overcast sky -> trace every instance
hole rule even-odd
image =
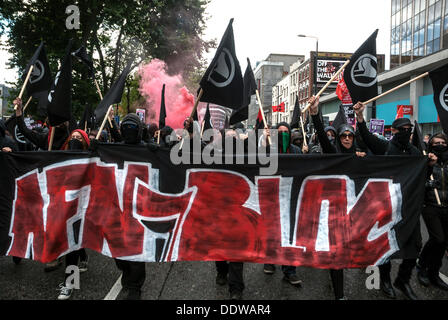
[[[386,55],[386,69],[389,65],[390,39],[390,0],[240,0],[212,0],[208,6],[206,12],[208,16],[207,27],[204,38],[208,40],[215,38],[219,42],[231,18],[235,18],[233,25],[234,30],[236,50],[243,74],[247,64],[246,58],[250,58],[253,68],[257,62],[265,59],[270,53],[301,54],[309,56],[309,52],[315,50],[316,40],[309,38],[298,38],[297,34],[302,34],[319,37],[319,51],[346,52],[354,52],[368,37],[375,29],[379,29],[377,41],[377,53]],[[4,51],[0,51],[0,83],[7,81],[14,81],[17,75],[15,71],[7,70],[6,65],[9,55]],[[214,54],[214,50],[207,55],[210,62]]]
[[[308,56],[310,51],[314,51],[316,47],[316,40],[309,38],[298,38],[298,33],[319,38],[319,51],[342,52],[353,53],[376,29],[380,29],[377,40],[377,54],[386,54],[386,68],[389,68],[390,42],[390,22],[391,0],[239,0],[212,0],[206,11],[209,17],[205,39],[217,38],[219,42],[231,18],[235,18],[233,24],[236,50],[243,74],[247,64],[246,58],[250,58],[253,68],[257,61],[265,60],[270,53],[301,54]],[[213,52],[206,56],[211,60]]]

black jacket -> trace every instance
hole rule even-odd
[[[416,147],[409,143],[406,145],[401,145],[394,141],[386,141],[379,138],[374,135],[367,129],[366,122],[358,123],[359,131],[364,142],[374,155],[423,155]]]
[[[23,116],[19,116],[21,117],[17,117],[17,124],[20,131],[26,138],[39,148],[43,150],[48,150],[49,142],[49,133],[41,133],[34,130],[31,130],[26,127]],[[60,150],[68,138],[70,134],[69,129],[67,128],[65,129],[56,129],[55,135],[54,137],[52,150]]]
[[[433,206],[438,207],[448,208],[448,161],[442,162],[438,161],[433,167],[428,170],[426,187],[425,198],[425,205],[429,205]],[[435,193],[434,188],[437,188],[438,193],[441,203],[439,207],[437,200]],[[430,179],[431,174],[433,175],[434,181]]]
[[[354,154],[356,152],[355,143],[354,141],[352,148],[348,149],[342,146],[338,137],[336,137],[335,143],[330,142],[320,119],[319,115],[312,116],[313,123],[315,127],[321,147],[323,153],[325,154],[346,153],[350,153]]]

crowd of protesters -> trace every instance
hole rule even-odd
[[[390,277],[391,265],[390,261],[380,266],[381,288],[385,295],[392,299],[396,298],[395,288],[401,291],[408,299],[417,300],[418,298],[410,284],[413,270],[417,268],[417,278],[419,283],[426,287],[432,286],[441,290],[448,291],[448,285],[440,278],[439,273],[448,244],[448,138],[443,132],[431,136],[424,136],[428,154],[428,173],[424,205],[422,216],[429,233],[429,240],[425,243],[418,259],[404,259],[400,265],[398,275],[393,284]],[[309,102],[315,133],[304,136],[302,130],[292,128],[286,123],[280,123],[274,128],[265,127],[263,134],[257,144],[256,148],[269,148],[271,152],[295,154],[353,154],[359,157],[367,157],[371,155],[387,155],[422,154],[410,142],[413,124],[406,118],[397,119],[392,126],[392,139],[379,138],[368,131],[363,116],[365,106],[359,103],[354,106],[358,124],[356,130],[346,123],[336,128],[329,126],[324,128],[319,115],[319,99],[312,97]],[[26,127],[22,112],[22,100],[16,99],[13,103],[18,106],[15,112],[18,129],[28,142],[34,146],[31,150],[72,150],[87,151],[98,137],[100,142],[136,145],[147,145],[153,150],[160,148],[171,148],[183,139],[191,139],[194,135],[201,134],[200,125],[190,117],[185,120],[184,128],[188,135],[173,135],[174,129],[167,126],[160,128],[155,124],[145,125],[136,114],[129,114],[117,125],[112,114],[103,132],[99,136],[97,129],[90,129],[85,132],[85,125],[66,122],[54,128],[35,130]],[[216,285],[229,285],[230,299],[242,299],[244,287],[243,274],[244,264],[240,262],[217,261],[216,266]],[[126,261],[116,259],[116,265],[122,272],[122,286],[128,293],[127,298],[133,300],[140,299],[142,286],[145,280],[145,263]],[[243,140],[245,153],[249,148],[248,130],[240,123],[222,132],[217,142],[216,137],[202,142],[202,147],[231,140],[231,143],[222,143],[223,148],[234,147],[239,140]],[[18,145],[6,128],[5,123],[0,119],[0,151],[5,152],[19,152]],[[82,249],[65,255],[65,266],[77,265],[82,273],[88,270],[88,254]],[[336,300],[345,300],[343,270],[329,270]],[[282,266],[284,280],[295,286],[299,286],[303,282],[296,274],[296,266]],[[63,300],[69,299],[74,290],[61,283],[58,299]],[[62,264],[62,258],[45,265],[44,271],[48,272],[58,269]],[[273,265],[265,264],[263,270],[265,274],[272,275],[277,268]],[[420,226],[418,224],[412,235],[421,243]],[[271,144],[270,138],[272,129],[277,129],[278,139]],[[439,191],[440,205],[434,194],[435,187]],[[20,258],[13,257],[14,263],[19,264]],[[49,138],[54,129],[54,139]]]

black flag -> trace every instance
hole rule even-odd
[[[72,114],[72,101],[71,97],[72,81],[72,57],[71,52],[72,40],[70,40],[67,48],[65,57],[61,65],[61,69],[56,76],[53,87],[48,97],[48,103],[47,110],[49,121],[51,126],[56,126],[66,121],[71,120]]]
[[[132,63],[133,63],[133,59],[130,59],[128,63],[122,73],[119,77],[113,84],[109,90],[106,95],[95,110],[95,117],[98,122],[103,121],[104,117],[108,110],[111,105],[120,103],[121,102],[125,84],[126,79],[130,71]]]
[[[166,112],[165,99],[165,83],[163,86],[162,92],[161,103],[159,121],[159,130],[163,129],[166,125],[165,122],[165,120],[167,116]]]
[[[82,117],[78,125],[78,128],[84,130],[87,128],[94,129],[95,123],[94,119],[93,112],[91,105],[88,105],[84,110],[83,116]]]
[[[337,130],[342,125],[347,124],[347,121],[343,105],[342,104],[339,106],[339,110],[332,124],[333,127]]]
[[[203,122],[204,124],[204,131],[208,130],[213,128],[213,126],[211,122],[211,116],[209,106],[209,104],[207,104],[207,107]]]
[[[419,126],[417,121],[415,121],[414,124],[414,131],[412,137],[412,144],[418,148],[420,152],[422,152],[426,151],[426,146]]]
[[[429,72],[429,76],[432,82],[433,89],[434,93],[434,101],[439,116],[443,131],[446,134],[448,134],[448,64]]]
[[[239,63],[235,51],[234,37],[232,24],[234,19],[231,19],[220,43],[215,56],[203,77],[200,83],[203,93],[202,97],[200,101],[205,102],[213,103],[233,109],[237,109],[243,107],[243,80]]]
[[[350,93],[353,103],[361,102],[365,102],[378,95],[377,70],[377,64],[376,41],[378,30],[378,28],[362,45],[353,55],[350,60],[350,62],[347,66],[344,73],[344,80]]]
[[[261,112],[261,109],[259,109],[256,121],[255,128],[256,131],[261,130],[262,130],[266,127],[264,125],[263,116]]]
[[[229,124],[232,125],[236,124],[236,123],[244,121],[248,119],[248,107],[251,101],[251,97],[256,93],[257,86],[253,72],[249,58],[247,60],[248,64],[244,75],[243,82],[244,88],[243,103],[243,107],[239,108],[238,110],[234,110],[230,118]]]
[[[290,125],[291,129],[298,128],[302,125],[300,119],[301,121],[302,114],[299,102],[299,98],[300,97],[296,96],[296,100],[294,109],[293,114]]]
[[[28,64],[26,68],[26,74],[24,74],[23,79],[24,81],[28,71],[31,66],[34,66],[32,73],[26,87],[27,95],[39,100],[38,108],[38,112],[41,116],[46,115],[46,109],[48,101],[48,94],[52,85],[52,79],[51,72],[43,42],[41,42]]]
[[[87,66],[89,73],[89,77],[95,78],[94,77],[94,67],[93,62],[90,56],[88,55],[86,50],[84,46],[83,46],[71,54],[75,57],[76,57]]]

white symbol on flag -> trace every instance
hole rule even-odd
[[[220,88],[228,86],[233,80],[235,75],[235,63],[233,58],[231,54],[228,49],[224,48],[220,55],[218,59],[215,67],[211,73],[210,72],[209,81],[215,86]],[[213,77],[216,74],[220,76],[220,77],[225,79],[224,81],[220,81]]]
[[[41,80],[45,74],[45,70],[44,66],[41,61],[37,60],[36,59],[36,63],[34,65],[33,72],[32,70],[31,76],[29,80],[31,84],[35,83]]]
[[[448,92],[448,85],[447,83],[441,91],[439,99],[440,101],[441,106],[448,112],[448,98],[447,100]]]
[[[364,54],[356,61],[351,71],[351,75],[352,81],[355,85],[363,87],[370,87],[377,82],[377,71],[375,67],[377,64],[377,58],[370,54]],[[369,80],[363,80],[360,78],[368,78]]]

